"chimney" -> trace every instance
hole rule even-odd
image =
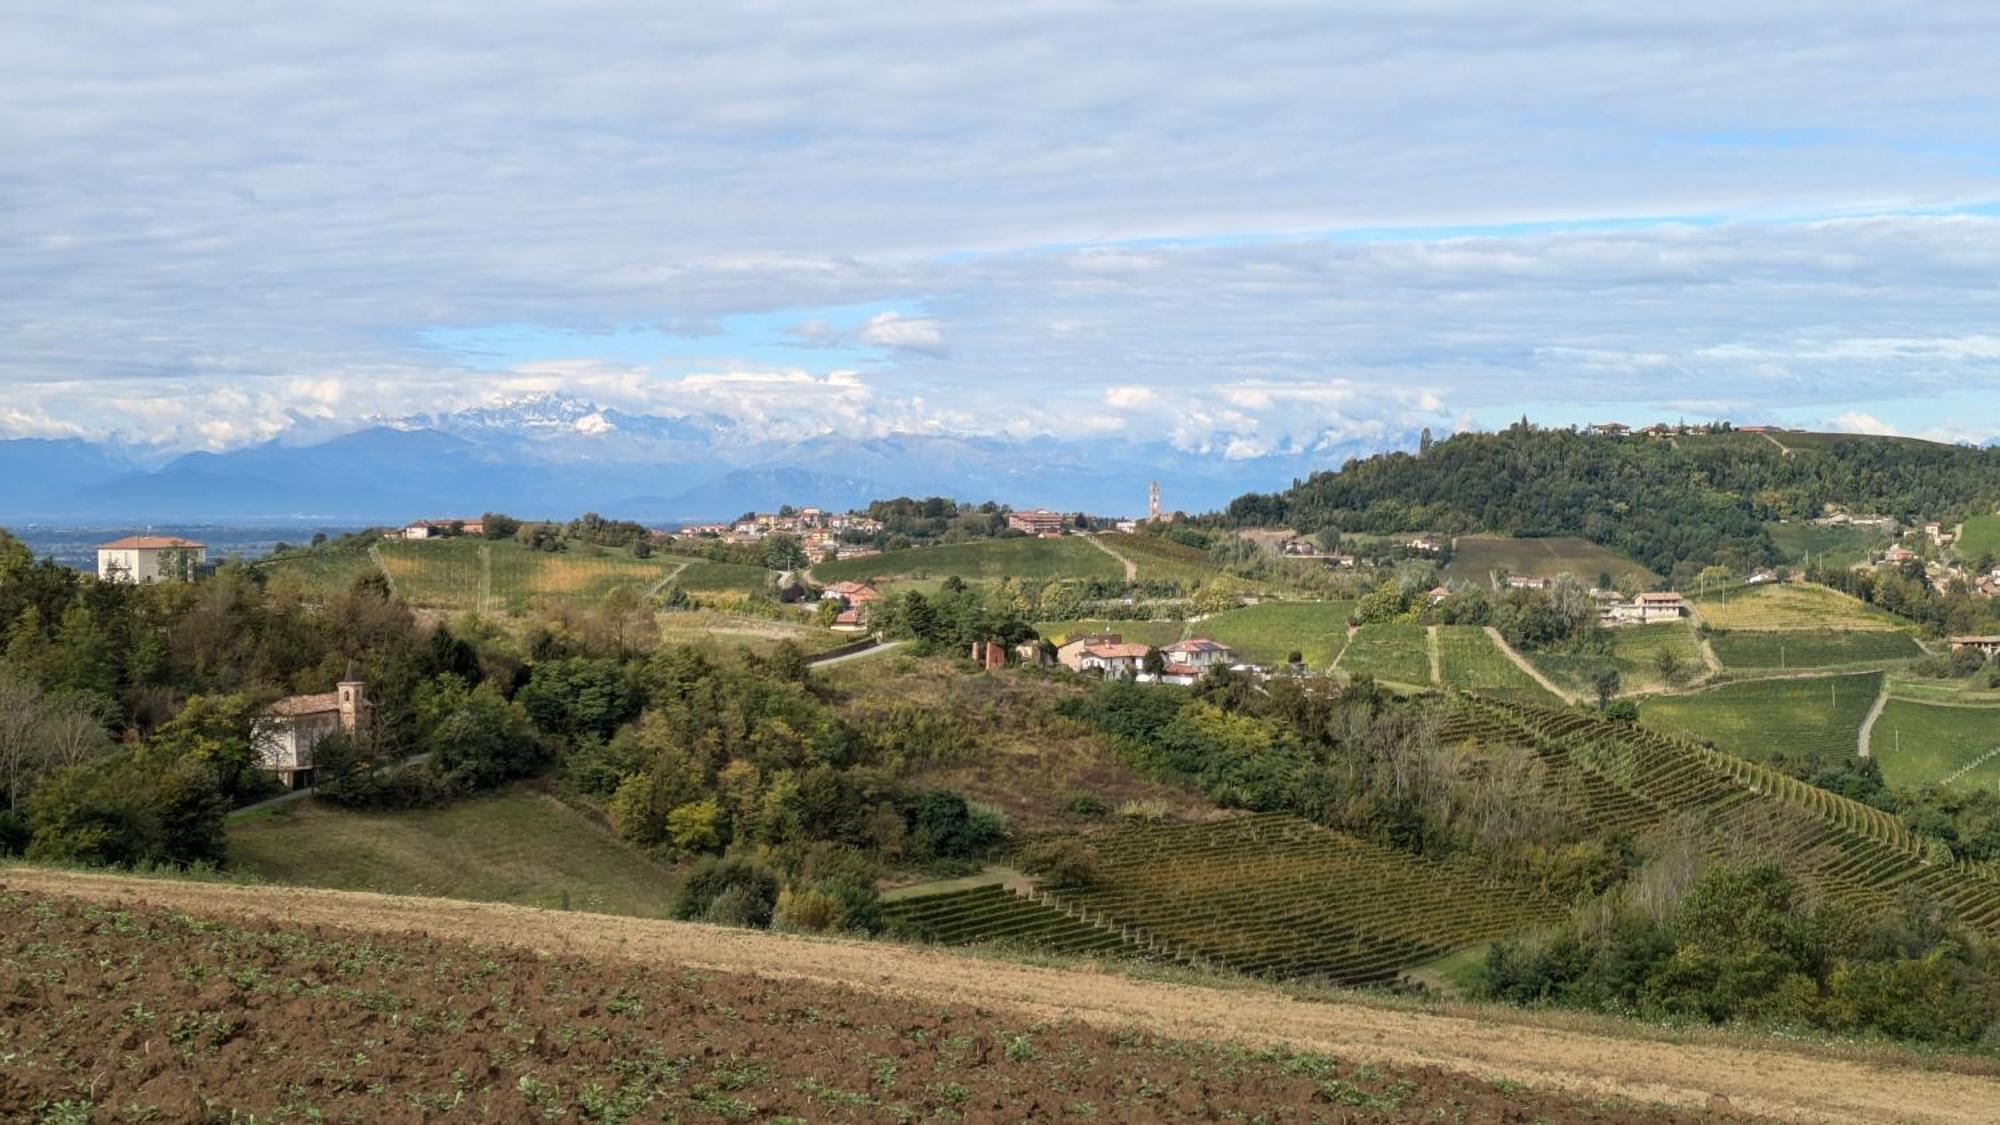
[[[368,705],[366,699],[364,682],[347,678],[337,685],[340,730],[352,734],[363,733],[362,726]]]

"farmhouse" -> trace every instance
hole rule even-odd
[[[101,544],[97,549],[97,571],[99,579],[109,582],[146,583],[172,580],[191,581],[206,562],[206,544],[183,538],[166,536],[136,535]]]
[[[1160,650],[1169,669],[1188,669],[1199,673],[1217,665],[1228,666],[1233,660],[1234,650],[1229,646],[1208,638],[1190,638],[1166,646]]]
[[[1085,646],[1077,656],[1077,671],[1098,671],[1107,676],[1135,676],[1140,672],[1150,647],[1144,644],[1119,642]]]
[[[1539,590],[1548,589],[1552,584],[1550,579],[1538,576],[1520,575],[1509,575],[1506,580],[1506,586],[1510,589],[1518,589]]]
[[[1882,561],[1886,564],[1897,565],[1920,558],[1916,553],[1899,545],[1890,547],[1884,554]]]
[[[1948,638],[1950,646],[1953,651],[1965,649],[1975,650],[1990,658],[2000,657],[2000,635],[1962,635]]]
[[[311,786],[315,767],[315,748],[324,738],[337,731],[363,737],[373,729],[375,705],[367,699],[364,683],[348,678],[339,682],[333,692],[293,696],[272,704],[261,713],[252,738],[263,769],[277,773],[280,781],[293,790]]]
[[[1007,528],[1032,535],[1060,535],[1069,521],[1062,514],[1040,508],[1034,510],[1011,512],[1007,519]]]
[[[1673,592],[1640,593],[1631,602],[1612,604],[1603,613],[1601,619],[1610,624],[1648,624],[1662,621],[1683,619],[1691,614],[1691,607],[1680,594]]]
[[[1779,581],[1778,575],[1772,570],[1764,569],[1755,572],[1745,579],[1745,586],[1753,586],[1774,583]]]

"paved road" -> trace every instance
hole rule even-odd
[[[857,651],[824,658],[808,659],[807,664],[813,667],[824,668],[848,661],[875,656],[901,646],[904,641],[891,641],[882,643]]]

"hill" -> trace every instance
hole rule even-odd
[[[816,564],[812,569],[813,578],[824,583],[882,578],[933,578],[956,577],[967,581],[1013,579],[1042,582],[1061,577],[1121,581],[1126,573],[1122,562],[1083,537],[1073,535],[1055,539],[1021,537],[913,548],[834,562]]]
[[[1289,526],[1306,535],[1327,528],[1370,533],[1415,532],[1454,535],[1482,532],[1521,536],[1581,536],[1677,580],[1715,561],[1743,570],[1790,560],[1768,531],[1768,521],[1817,516],[1828,503],[1909,520],[1990,513],[2000,498],[2000,451],[1850,435],[1780,435],[1788,445],[1754,434],[1606,437],[1520,425],[1497,433],[1457,434],[1418,454],[1390,453],[1347,463],[1337,472],[1319,472],[1281,493],[1244,495],[1230,504],[1225,518],[1238,525]]]
[[[1448,578],[1477,583],[1495,584],[1501,574],[1554,578],[1565,572],[1588,584],[1597,585],[1602,574],[1611,576],[1613,586],[1631,583],[1648,590],[1659,583],[1660,576],[1634,561],[1580,537],[1513,538],[1488,535],[1467,535],[1452,540],[1452,557],[1443,574]]]
[[[1339,1115],[1421,1120],[1711,1121],[1737,1112],[1816,1120],[1974,1122],[1990,1118],[1992,1080],[1894,1054],[1857,1059],[1799,1044],[1646,1029],[1610,1021],[1549,1022],[1484,1007],[1427,1011],[1326,993],[1313,1002],[1232,980],[1164,984],[1080,967],[1032,966],[874,944],[416,898],[224,886],[13,868],[0,873],[8,903],[47,904],[1,912],[9,943],[57,952],[93,1016],[63,1024],[61,1052],[9,1072],[28,1101],[71,1096],[75,1072],[99,1075],[98,1099],[142,1108],[140,1095],[191,1107],[194,1090],[237,1109],[271,1115],[290,1093],[242,1043],[275,1047],[278,1058],[326,1071],[301,1086],[331,1116],[403,1116],[414,1097],[456,1101],[510,1120],[571,1105],[687,1107],[692,1117],[788,1112],[809,1118],[962,1115],[975,1104],[1009,1117],[1035,1106],[1110,1119],[1180,1117],[1182,1097],[1216,1114],[1249,1117],[1282,1106],[1323,1105]],[[220,1038],[194,1022],[186,1061],[165,1042],[128,1071],[105,1027],[136,1004],[163,1012],[187,992],[172,967],[212,983]],[[495,978],[513,982],[497,1015],[465,1017],[465,1031],[441,1038],[422,1029],[451,1019],[463,996],[485,996]],[[314,963],[345,966],[355,986],[319,994],[260,988],[259,981],[301,979]],[[119,969],[135,940],[167,954],[137,975]],[[398,1049],[355,1058],[347,1039],[387,1035]]]

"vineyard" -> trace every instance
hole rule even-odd
[[[1889,702],[1874,727],[1871,752],[1877,760],[1885,781],[1898,788],[1917,788],[1928,785],[1965,790],[2000,787],[2000,727],[2000,708],[1956,705],[1929,705],[1897,698]]]
[[[1882,685],[1882,672],[1864,672],[1840,675],[1749,680],[1727,684],[1690,694],[1652,697],[1641,703],[1641,721],[1648,727],[1712,741],[1720,750],[1750,759],[1764,759],[1780,753],[1832,762],[1851,758],[1858,753],[1860,729]]]
[[[1204,550],[1168,540],[1156,535],[1103,533],[1098,536],[1105,545],[1137,566],[1139,579],[1143,581],[1162,580],[1189,582],[1204,581],[1215,576],[1217,569]]]
[[[1301,653],[1308,667],[1325,668],[1339,655],[1347,640],[1347,621],[1354,604],[1344,602],[1271,602],[1229,610],[1203,619],[1189,628],[1192,634],[1213,638],[1235,648],[1241,658],[1254,663],[1270,665],[1282,662],[1293,650]]]
[[[1708,673],[1694,633],[1685,623],[1625,626],[1608,630],[1611,652],[1607,655],[1538,652],[1527,653],[1528,659],[1547,677],[1579,697],[1588,697],[1595,691],[1594,677],[1604,669],[1617,670],[1622,693],[1644,693],[1681,685]],[[1663,653],[1672,675],[1663,673]]]
[[[1038,581],[1063,578],[1122,580],[1125,568],[1118,560],[1080,536],[1067,536],[1055,539],[1017,537],[896,550],[876,555],[814,565],[811,575],[820,583],[888,577],[944,578],[954,576],[967,581],[1013,578]]]
[[[1035,627],[1042,638],[1059,645],[1075,637],[1091,634],[1116,634],[1131,643],[1142,643],[1157,647],[1168,645],[1182,639],[1188,627],[1181,621],[1118,620],[1109,619],[1082,619],[1038,622]]]
[[[973,888],[885,901],[880,906],[882,918],[893,933],[938,943],[955,945],[997,943],[1026,945],[1068,954],[1135,953],[1140,949],[1115,927],[1089,921],[1040,900],[1015,893],[996,883]]]
[[[1444,571],[1446,577],[1485,585],[1500,573],[1553,578],[1567,572],[1587,584],[1596,584],[1602,574],[1610,574],[1614,582],[1629,581],[1649,590],[1659,581],[1659,576],[1635,561],[1580,537],[1515,538],[1468,534],[1454,539],[1452,559]]]
[[[1552,702],[1550,694],[1502,653],[1482,627],[1462,625],[1446,625],[1437,628],[1437,640],[1443,682],[1461,689],[1505,698],[1539,702]]]
[[[1878,630],[1806,631],[1799,630],[1739,631],[1715,632],[1710,642],[1723,666],[1733,669],[1794,669],[1909,660],[1922,656],[1924,652],[1909,633]]]
[[[1981,559],[1990,555],[2000,558],[2000,513],[1973,517],[1964,521],[1960,538],[1954,548],[1960,558],[1970,564],[1975,564]]]
[[[768,575],[757,567],[733,566],[657,556],[643,560],[619,549],[583,547],[561,552],[533,551],[511,540],[451,538],[431,541],[384,540],[365,552],[315,551],[280,557],[265,564],[274,578],[296,580],[322,591],[340,590],[365,573],[386,574],[396,593],[412,606],[449,612],[519,613],[530,608],[537,597],[553,597],[595,601],[616,587],[628,586],[644,592],[687,563],[685,577],[700,589],[702,580],[715,587],[759,587]]]
[[[1432,682],[1428,639],[1424,625],[1404,622],[1364,624],[1355,633],[1338,659],[1337,667],[1350,675],[1368,674],[1382,681],[1410,687],[1423,688]]]
[[[1671,735],[1555,708],[1464,698],[1452,701],[1439,733],[1447,742],[1534,748],[1548,771],[1547,782],[1592,833],[1698,830],[1710,854],[1721,859],[1775,859],[1830,897],[1867,909],[1891,909],[1904,889],[1923,893],[1952,908],[1960,920],[1990,935],[2000,935],[2000,877],[1991,866],[1939,859],[1893,815],[1803,783],[1775,770]]]

